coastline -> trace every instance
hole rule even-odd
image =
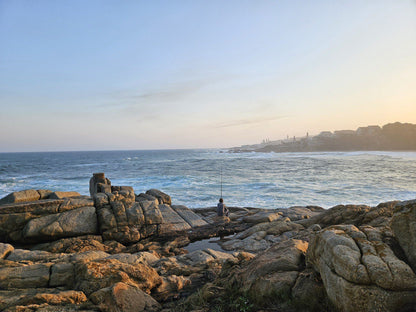
[[[106,172],[117,185],[130,185],[139,193],[154,188],[162,190],[175,198],[175,202],[191,208],[202,208],[211,206],[218,200],[220,193],[220,168],[223,167],[223,189],[226,203],[231,206],[254,207],[273,209],[289,207],[297,205],[315,205],[327,208],[340,204],[356,203],[372,205],[395,199],[409,200],[415,197],[416,191],[412,178],[416,173],[415,161],[416,153],[380,152],[286,153],[221,153],[217,151],[170,151],[146,153],[126,151],[122,152],[38,154],[34,156],[17,154],[6,158],[0,155],[0,198],[12,192],[27,189],[42,189],[75,191],[88,196],[88,184],[90,172]]]
[[[131,187],[113,185],[101,173],[90,180],[91,197],[69,192],[28,191],[11,194],[0,206],[0,289],[0,310],[5,311],[202,311],[266,310],[279,311],[410,311],[416,307],[416,238],[410,234],[416,227],[416,200],[387,202],[373,207],[362,205],[339,205],[328,209],[312,206],[269,209],[230,207],[230,217],[217,217],[214,208],[193,209],[173,204],[170,196],[155,189],[136,195]],[[202,242],[214,237],[223,251],[202,244],[204,249],[189,251],[185,248],[194,242]]]
[[[416,151],[416,124],[395,122],[387,124],[383,126],[372,126],[360,127],[356,130],[323,131],[319,134],[311,137],[308,133],[305,137],[298,138],[294,137],[283,140],[271,141],[265,141],[259,144],[241,146],[228,149],[229,152],[241,153],[244,152],[274,152],[278,153],[315,152],[331,152],[368,151]]]

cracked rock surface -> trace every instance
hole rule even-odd
[[[73,193],[38,190],[17,192],[0,201],[0,310],[9,312],[108,311],[200,311],[264,311],[389,312],[416,311],[416,201],[382,203],[375,207],[359,205],[340,205],[326,210],[313,206],[269,210],[252,208],[229,207],[230,216],[217,218],[215,207],[193,210],[183,206],[173,205],[170,196],[156,189],[137,195],[131,187],[115,186],[102,174],[97,174],[91,181],[92,198]],[[194,242],[199,249],[189,249]]]

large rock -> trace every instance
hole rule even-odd
[[[18,288],[20,289],[31,288],[48,287],[50,272],[51,263],[47,263],[45,264],[40,264],[24,265],[4,267],[0,267],[0,289],[9,289]]]
[[[46,216],[35,219],[28,222],[23,231],[24,238],[33,239],[54,240],[59,238],[66,237],[79,236],[89,234],[96,234],[98,230],[97,225],[97,217],[95,207],[84,207],[65,212]]]
[[[266,252],[260,254],[248,265],[242,271],[238,277],[243,283],[242,290],[249,292],[250,296],[259,301],[269,299],[274,295],[277,294],[290,296],[290,292],[295,283],[300,270],[304,265],[304,258],[308,245],[306,242],[297,240],[289,240],[273,246]]]
[[[102,311],[111,312],[140,312],[144,311],[151,312],[162,310],[160,304],[149,295],[138,288],[121,282],[119,282],[109,287],[101,289],[91,295],[91,300],[100,307]]]
[[[45,199],[29,202],[22,202],[13,204],[9,204],[0,206],[0,241],[4,241],[24,243],[29,243],[23,234],[23,230],[29,221],[42,217],[55,218],[51,216],[64,212],[80,208],[90,207],[92,212],[94,201],[86,196],[81,197],[60,199]]]
[[[35,201],[40,199],[42,197],[41,196],[38,191],[31,189],[29,190],[25,190],[11,193],[5,197],[1,199],[0,200],[0,205],[7,204]]]
[[[312,264],[316,271],[320,273],[328,296],[332,303],[341,311],[398,311],[403,307],[410,304],[416,304],[416,276],[410,267],[403,261],[397,258],[388,245],[381,240],[382,236],[378,230],[369,226],[359,229],[352,225],[337,225],[318,232],[309,245],[308,254],[308,262]]]
[[[397,204],[394,213],[393,217],[391,221],[391,226],[397,240],[405,253],[408,260],[410,264],[414,271],[416,271],[416,200],[412,200],[414,201],[410,201]]]
[[[94,196],[94,200],[97,211],[99,227],[99,231],[105,240],[115,240],[122,243],[134,243],[145,237],[149,236],[146,225],[149,224],[146,218],[147,212],[144,208],[144,203],[140,202],[135,202],[135,196],[133,188],[122,186],[112,186],[112,193],[98,193]],[[155,229],[155,234],[157,231],[157,226]]]

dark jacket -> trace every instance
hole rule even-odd
[[[217,204],[217,215],[220,216],[228,216],[229,212],[227,208],[224,204],[220,202],[220,203]]]

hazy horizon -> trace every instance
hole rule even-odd
[[[0,152],[135,150],[209,148],[222,148],[259,143],[264,139],[277,140],[294,136],[315,135],[322,131],[354,130],[361,126],[382,125],[393,122],[416,123],[416,4],[414,0],[397,1],[262,1],[113,1],[4,1],[0,2]]]

